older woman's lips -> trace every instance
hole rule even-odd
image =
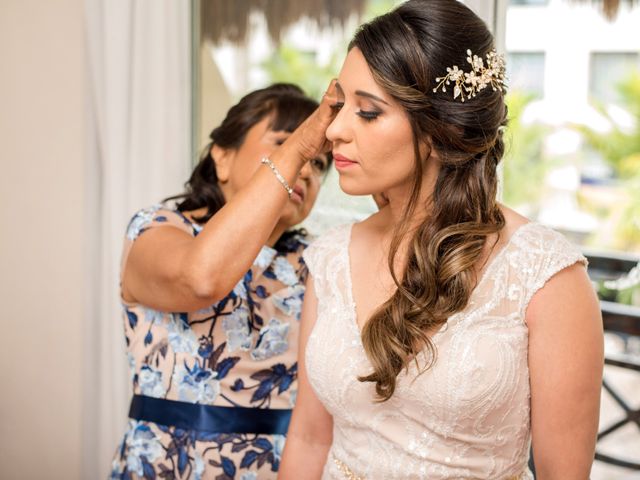
[[[352,160],[337,153],[333,153],[333,158],[335,165],[338,170],[341,170],[357,165],[357,162]]]
[[[300,187],[298,186],[294,186],[293,190],[293,194],[291,198],[294,201],[298,203],[302,203],[304,199],[305,195],[305,194],[304,190]]]

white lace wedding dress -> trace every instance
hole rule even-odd
[[[363,348],[356,320],[348,253],[352,225],[344,225],[330,230],[305,251],[304,258],[313,276],[318,303],[317,321],[308,341],[305,358],[309,379],[316,394],[334,418],[333,440],[322,479],[486,479],[497,480],[533,478],[527,466],[530,441],[530,392],[527,358],[528,329],[524,321],[526,307],[533,295],[552,276],[569,265],[587,260],[563,236],[536,223],[528,223],[519,228],[490,263],[464,310],[452,316],[444,327],[431,337],[437,350],[437,360],[429,370],[419,376],[414,364],[399,374],[396,392],[389,401],[376,404],[374,384],[358,382],[357,376],[370,373],[371,367]]]

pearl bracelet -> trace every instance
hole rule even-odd
[[[268,166],[272,171],[278,180],[283,186],[288,194],[289,198],[291,198],[293,194],[293,190],[290,186],[286,180],[281,174],[272,161],[268,157],[264,157],[261,159],[261,163]]]

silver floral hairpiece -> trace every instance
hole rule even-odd
[[[433,89],[434,94],[438,89],[442,88],[442,92],[446,92],[446,86],[454,82],[453,95],[454,100],[460,96],[463,103],[467,99],[475,97],[478,93],[490,84],[495,92],[499,89],[506,90],[505,79],[505,61],[503,56],[498,54],[494,48],[486,55],[486,67],[482,58],[476,55],[472,55],[471,50],[467,49],[467,61],[472,67],[471,72],[466,72],[460,69],[455,65],[452,67],[447,67],[447,75],[443,77],[437,77],[435,81],[440,83]]]

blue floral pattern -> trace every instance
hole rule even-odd
[[[199,344],[198,340],[195,334],[190,328],[187,319],[183,316],[173,315],[170,322],[167,323],[166,327],[168,334],[168,341],[170,346],[174,353],[186,353],[192,355],[197,355]]]
[[[155,205],[139,211],[131,220],[127,228],[126,235],[127,238],[132,241],[136,239],[154,220],[155,213],[161,208],[161,205]]]
[[[249,351],[253,344],[253,335],[250,324],[246,320],[249,315],[249,310],[245,307],[241,306],[234,310],[222,320],[222,327],[227,337],[227,347],[230,353],[238,350]]]
[[[294,318],[299,321],[300,319],[303,298],[305,289],[303,285],[298,284],[279,294],[272,295],[272,301],[278,309],[286,315]]]
[[[190,369],[186,363],[182,366],[176,367],[173,374],[173,381],[178,389],[178,400],[194,403],[211,404],[214,402],[220,391],[220,386],[217,377],[218,373],[207,368],[201,368],[197,363]]]
[[[278,320],[274,318],[269,321],[267,326],[263,327],[260,331],[260,338],[257,347],[251,351],[251,358],[255,360],[263,360],[284,353],[288,348],[288,343],[289,323],[282,323]]]
[[[192,313],[162,312],[137,304],[123,304],[125,335],[134,393],[160,398],[212,405],[263,408],[292,408],[295,401],[297,373],[296,350],[300,315],[307,269],[301,255],[308,242],[301,232],[287,232],[274,247],[263,247],[253,265],[228,296],[211,306]],[[211,434],[131,420],[113,462],[111,479],[230,479],[251,480],[276,478],[285,438],[281,435],[243,434]],[[178,211],[155,205],[137,213],[127,227],[124,257],[138,237],[151,228],[174,227],[196,236],[202,229]]]
[[[144,365],[141,369],[138,378],[138,382],[141,393],[144,395],[156,398],[163,398],[166,394],[166,390],[163,385],[162,380],[162,372],[158,371],[147,365]]]

